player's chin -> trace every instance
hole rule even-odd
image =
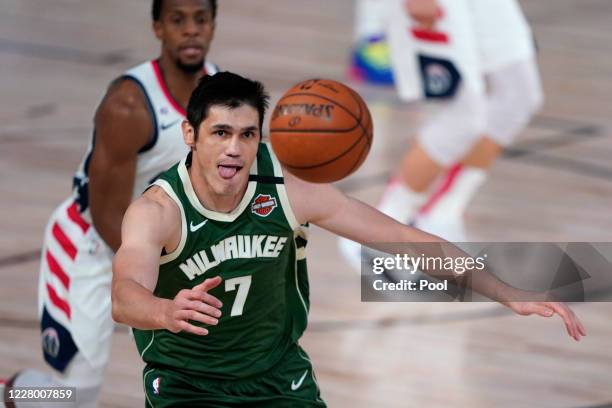
[[[184,72],[189,73],[195,73],[199,72],[203,69],[204,61],[203,57],[190,57],[182,56],[178,58],[177,63],[178,67]]]

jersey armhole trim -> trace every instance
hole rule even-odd
[[[150,115],[153,127],[153,131],[151,136],[148,142],[143,146],[142,146],[138,152],[139,154],[150,150],[156,145],[158,138],[159,134],[157,120],[155,112],[150,98],[143,84],[140,80],[130,74],[126,74],[118,78],[121,80],[129,80],[135,83],[139,87],[145,98],[147,109]]]
[[[296,218],[290,203],[286,189],[284,183],[277,183],[276,187],[283,211],[288,222],[292,230],[300,229],[300,224]],[[275,177],[283,178],[283,174],[282,169],[280,163],[274,154],[271,147],[268,143],[265,143],[267,149],[273,165],[274,173]]]
[[[160,265],[168,263],[178,258],[182,252],[184,248],[187,238],[187,226],[185,212],[183,207],[178,197],[168,182],[162,179],[158,179],[151,185],[156,185],[163,189],[166,194],[174,201],[179,208],[181,215],[181,236],[179,244],[177,248],[173,251],[167,254],[160,257]]]

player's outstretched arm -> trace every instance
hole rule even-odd
[[[88,171],[89,179],[89,204],[94,226],[103,239],[116,252],[121,242],[120,235],[122,218],[132,199],[136,169],[137,156],[140,149],[148,143],[154,131],[143,93],[134,82],[129,80],[121,80],[110,87],[95,115],[95,139]]]
[[[172,299],[157,298],[153,293],[158,277],[160,255],[164,247],[169,253],[179,244],[181,231],[181,222],[179,210],[160,188],[154,186],[140,198],[130,205],[124,219],[122,227],[122,243],[113,261],[112,304],[113,320],[140,329],[150,330],[157,329],[166,329],[173,332],[185,331],[200,335],[207,335],[208,331],[189,322],[193,321],[211,325],[216,325],[221,314],[220,308],[223,304],[207,292],[221,283],[221,277],[211,278],[190,289],[183,289]]]
[[[347,196],[330,184],[317,184],[304,181],[292,175],[289,171],[284,170],[285,183],[291,206],[300,223],[311,222],[336,234],[364,244],[370,243],[427,242],[447,242],[438,237],[413,228],[408,227],[383,214],[374,208],[358,200]]]
[[[314,184],[303,181],[285,171],[285,183],[292,208],[299,223],[310,222],[334,233],[364,244],[369,244],[376,248],[372,243],[410,243],[417,254],[423,253],[434,256],[439,254],[428,254],[432,247],[431,245],[420,246],[420,244],[433,242],[448,243],[441,238],[402,224],[383,214],[374,208],[353,198],[348,197],[330,184]],[[578,318],[568,306],[560,302],[544,301],[535,302],[515,301],[533,298],[532,294],[510,287],[486,271],[480,271],[477,279],[471,279],[470,272],[465,273],[460,280],[444,271],[427,271],[434,277],[441,279],[453,279],[460,286],[464,285],[479,293],[503,304],[519,315],[537,314],[546,317],[558,314],[563,320],[569,335],[576,340],[587,334]],[[456,256],[464,257],[466,254],[456,247]],[[443,254],[448,257],[454,254]]]

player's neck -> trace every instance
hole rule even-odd
[[[199,79],[202,75],[202,72],[190,74],[183,71],[173,62],[168,58],[163,55],[158,60],[163,79],[172,97],[184,108],[186,108],[191,94],[197,85]]]
[[[216,194],[212,189],[207,181],[201,176],[200,172],[195,170],[193,165],[187,169],[192,186],[197,197],[201,204],[208,210],[221,213],[229,213],[235,209],[241,202],[248,186],[248,183],[241,187],[237,194],[232,195],[222,194]]]

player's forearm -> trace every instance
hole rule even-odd
[[[92,171],[90,175],[89,191],[90,203],[90,211],[93,223],[97,231],[108,246],[115,252],[118,250],[121,244],[121,227],[124,215],[132,200],[133,182],[134,178],[132,169],[131,165],[122,175],[117,169],[109,170],[104,174],[100,174],[100,170]],[[120,166],[115,166],[118,168],[124,168]]]
[[[96,204],[92,202],[91,209],[92,220],[97,232],[109,247],[115,252],[117,251],[121,243],[121,226],[123,217],[129,203],[122,205],[118,205],[114,203],[107,202],[103,201]]]
[[[431,269],[423,270],[426,274],[441,280],[448,280],[455,283],[458,287],[470,289],[479,294],[501,303],[507,306],[511,301],[519,299],[525,294],[522,291],[507,284],[500,280],[486,268],[479,270],[474,269],[466,271],[460,274],[446,269]],[[406,247],[411,256],[418,256],[422,255],[433,258],[439,257],[443,259],[450,258],[471,258],[471,256],[453,244],[438,237],[413,228],[406,228],[403,234],[403,242],[407,242]],[[437,243],[441,245],[434,245]]]
[[[112,314],[113,318],[116,322],[126,324],[137,329],[148,330],[162,329],[165,328],[163,318],[165,315],[165,308],[170,301],[169,300],[157,297],[150,291],[132,279],[119,279],[113,281],[112,292]]]

